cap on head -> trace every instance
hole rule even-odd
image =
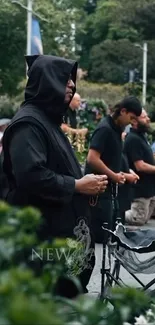
[[[122,101],[121,104],[122,108],[124,108],[128,111],[126,112],[131,112],[135,114],[136,116],[140,116],[142,112],[142,107],[141,103],[138,98],[137,98],[134,96],[127,96],[129,97],[125,97]]]
[[[126,109],[127,112],[133,113],[137,116],[140,116],[142,112],[142,106],[139,100],[139,99],[134,96],[129,96],[127,97],[126,97],[121,101],[115,105],[113,109],[114,115],[118,116],[120,113],[122,109]]]

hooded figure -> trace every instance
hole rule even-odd
[[[83,182],[81,191],[76,189],[76,183],[87,177],[82,177],[81,169],[67,138],[61,129],[60,125],[76,89],[75,87],[77,67],[77,63],[72,61],[57,57],[43,55],[39,56],[27,57],[27,62],[29,67],[28,76],[29,77],[25,91],[25,100],[22,104],[19,110],[4,133],[3,142],[4,157],[3,168],[8,180],[9,186],[5,199],[12,205],[23,206],[31,205],[40,209],[43,216],[43,222],[39,234],[40,238],[48,240],[54,237],[59,237],[63,238],[70,237],[84,241],[81,225],[86,229],[85,236],[87,251],[93,246],[91,236],[89,202],[89,196],[83,194],[96,194],[99,190],[103,191],[103,187],[105,180],[100,183],[95,175],[90,175],[89,179],[94,182],[91,191],[88,191],[88,185]],[[86,269],[81,273],[80,278],[84,292],[85,291],[94,266],[94,257],[91,251],[91,269]],[[75,295],[67,289],[69,297]],[[66,88],[69,82],[72,84]]]

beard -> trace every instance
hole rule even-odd
[[[152,130],[150,126],[148,125],[146,125],[142,123],[138,122],[138,131],[142,133],[151,133]]]

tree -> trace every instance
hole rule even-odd
[[[21,58],[23,58],[25,53],[26,33],[26,28],[24,23],[26,19],[26,15],[24,11],[20,11],[18,7],[12,5],[9,1],[4,3],[5,1],[1,0],[0,21],[1,28],[0,31],[0,41],[1,45],[0,58],[0,71],[1,93],[9,93],[10,95],[14,94],[16,88],[21,77],[19,76],[24,76],[26,69],[24,62]]]
[[[141,7],[136,10],[135,14],[135,18],[133,22],[133,26],[138,30],[140,35],[142,39],[151,40],[155,39],[154,33],[155,27],[155,19],[154,21],[155,13],[155,1],[154,1],[150,3],[149,2],[144,6]]]
[[[84,10],[89,14],[92,14],[95,10],[96,9],[98,0],[87,0],[84,6]]]
[[[12,96],[18,93],[18,83],[25,77],[26,71],[26,67],[24,57],[26,53],[26,33],[27,15],[26,10],[22,8],[19,4],[14,4],[9,0],[0,0],[1,7],[0,14],[0,26],[1,24],[0,35],[1,48],[0,55],[0,72],[1,94],[7,93]],[[70,24],[78,22],[77,29],[82,13],[82,9],[86,0],[79,0],[78,3],[74,0],[58,0],[60,1],[53,0],[52,2],[49,0],[35,0],[34,2],[33,9],[35,13],[39,14],[44,53],[75,58],[75,53],[73,53],[74,35]],[[24,5],[28,4],[26,0],[21,1]]]
[[[126,40],[113,41],[111,40],[107,40],[97,45],[92,48],[90,56],[90,60],[91,62],[89,70],[89,76],[91,80],[101,82],[110,82],[116,84],[124,84],[124,71],[127,70],[137,68],[141,71],[141,60],[138,49],[134,47],[130,41]]]
[[[91,58],[90,53],[92,51],[92,47],[101,43],[106,40],[120,40],[127,39],[133,43],[136,42],[141,42],[144,40],[149,40],[154,39],[154,28],[155,0],[133,0],[129,1],[123,0],[101,0],[97,2],[95,11],[90,14],[86,17],[85,26],[85,33],[81,33],[79,36],[78,41],[80,40],[81,46],[81,57],[80,62],[82,67],[89,69],[90,63]]]
[[[143,55],[142,51],[139,47],[135,47],[133,43],[126,39],[122,39],[115,41],[111,40],[107,40],[93,47],[90,53],[90,63],[88,73],[89,71],[89,79],[93,81],[104,82],[110,82],[116,84],[124,84],[124,70],[134,70],[135,68],[139,70],[142,80],[142,68],[143,62],[142,55]],[[155,70],[153,62],[155,61],[155,41],[148,41],[148,81],[154,79],[155,74]]]

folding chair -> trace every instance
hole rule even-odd
[[[116,227],[115,231],[108,230],[105,223],[103,229],[104,234],[103,251],[102,265],[101,274],[101,289],[100,300],[110,299],[110,288],[115,284],[119,286],[126,286],[120,277],[120,268],[123,267],[140,285],[142,290],[146,291],[150,290],[155,283],[155,278],[146,285],[140,280],[136,274],[155,274],[155,256],[148,259],[144,261],[139,260],[136,254],[148,253],[155,252],[155,230],[148,229],[130,230],[124,226],[120,222]],[[108,267],[106,265],[108,255]],[[154,290],[148,293],[154,294]],[[112,259],[114,259],[113,267],[112,264]]]
[[[102,256],[101,279],[101,287],[100,300],[110,299],[110,289],[114,284],[120,286],[126,286],[120,277],[120,270],[122,266],[141,286],[142,290],[147,291],[155,284],[155,278],[146,285],[138,278],[137,274],[151,274],[155,273],[155,255],[153,258],[149,258],[143,262],[139,260],[136,254],[155,252],[155,230],[146,230],[142,229],[136,230],[130,230],[121,223],[121,219],[119,213],[119,206],[117,198],[118,192],[118,185],[112,187],[113,220],[112,230],[108,228],[108,223],[103,223],[103,251]],[[114,261],[112,266],[112,260]],[[106,265],[108,260],[108,266]],[[154,292],[152,290],[152,295]]]

